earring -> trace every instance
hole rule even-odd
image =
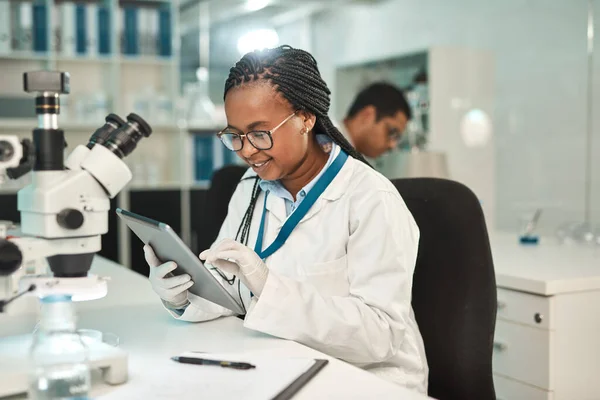
[[[307,127],[306,127],[303,132],[304,135],[308,134],[309,130]]]

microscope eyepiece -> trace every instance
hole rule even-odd
[[[116,127],[120,127],[126,123],[121,117],[116,114],[112,113],[106,116],[105,121],[107,123],[109,123],[116,126]]]
[[[147,122],[137,114],[132,113],[127,116],[127,121],[119,128],[113,131],[110,137],[104,145],[120,158],[123,158],[127,156],[136,148],[137,144],[142,138],[151,136],[152,130]]]
[[[90,150],[96,143],[102,145],[107,142],[113,132],[114,131],[119,128],[126,124],[126,122],[116,114],[112,113],[106,116],[104,125],[96,130],[91,136],[87,146]]]

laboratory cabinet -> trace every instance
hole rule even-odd
[[[600,325],[600,250],[582,246],[567,246],[556,243],[550,238],[538,246],[520,246],[515,235],[506,235],[492,240],[497,283],[497,317],[494,341],[493,363],[494,379],[498,400],[594,400],[600,398],[600,342],[598,338]]]
[[[201,189],[192,189],[190,192],[190,247],[193,252],[197,254],[206,249],[213,243],[216,237],[213,233],[214,229],[206,229],[207,214],[209,210],[207,207],[207,190]]]

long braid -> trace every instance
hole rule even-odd
[[[333,124],[328,115],[330,104],[330,91],[320,74],[316,60],[310,53],[285,45],[276,48],[250,52],[243,56],[230,71],[228,78],[225,83],[224,99],[231,88],[262,80],[269,81],[296,110],[304,110],[316,115],[316,123],[314,129],[314,134],[325,134],[343,150],[349,155],[369,165],[362,155],[356,150]],[[254,185],[250,202],[236,236],[236,240],[241,231],[241,240],[247,242],[253,213],[260,193],[260,187],[257,179]]]

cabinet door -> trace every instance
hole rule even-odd
[[[554,391],[555,382],[552,378],[552,371],[551,364],[552,356],[551,351],[554,332],[505,321],[497,320],[494,338],[493,371],[499,374],[548,391]]]
[[[247,167],[239,165],[228,165],[215,172],[211,181],[210,187],[206,191],[196,190],[192,190],[191,195],[192,237],[197,236],[197,251],[202,251],[210,247],[217,237],[221,227],[227,215],[230,201],[242,177],[247,170]]]
[[[181,236],[181,192],[178,190],[137,190],[130,192],[130,211],[167,224],[176,232]],[[143,246],[143,242],[129,230],[131,237],[130,243],[131,255],[131,266],[133,270],[145,276],[149,276],[149,268],[144,259]]]
[[[0,194],[0,220],[10,221],[15,222],[20,222],[20,214],[17,208],[17,193],[6,193],[4,194]]]
[[[553,318],[554,296],[541,296],[508,289],[498,288],[497,291],[498,296],[497,307],[498,308],[497,315],[498,319],[517,323],[530,326],[536,328],[550,330],[554,329]]]
[[[195,254],[199,254],[203,250],[208,249],[215,239],[218,233],[218,229],[215,231],[214,227],[208,226],[208,217],[206,201],[207,201],[207,190],[203,189],[194,189],[190,191],[190,205],[191,249]]]
[[[522,383],[521,382],[494,374],[494,382],[497,398],[497,400],[554,400],[554,392],[547,391],[533,386]]]

